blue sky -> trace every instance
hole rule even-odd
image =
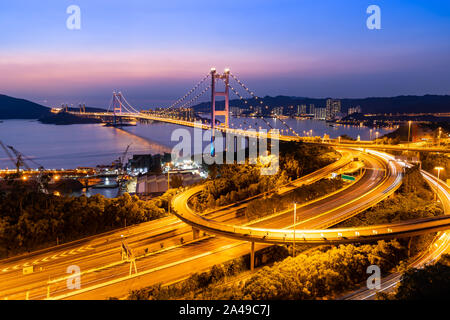
[[[32,1],[16,0],[4,3],[0,12],[0,79],[0,93],[23,97],[48,105],[85,101],[90,105],[103,106],[109,102],[112,89],[120,89],[126,93],[129,101],[139,106],[168,105],[182,95],[213,66],[220,70],[228,66],[259,95],[283,95],[318,97],[348,97],[389,96],[405,94],[450,94],[450,2],[438,1],[369,1],[357,0],[335,1],[328,0],[272,1],[171,1],[148,0],[108,1],[76,0]],[[381,8],[381,30],[370,30],[366,28],[367,7],[373,4]],[[67,7],[74,4],[81,8],[81,30],[66,29]]]

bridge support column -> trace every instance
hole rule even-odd
[[[195,240],[199,238],[200,236],[200,230],[196,228],[192,228],[193,232],[193,239]]]
[[[251,246],[250,261],[250,270],[253,271],[254,271],[255,257],[255,242],[251,242]]]

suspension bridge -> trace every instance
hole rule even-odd
[[[86,112],[85,105],[80,106],[80,111],[70,111],[65,107],[66,112],[82,117],[98,118],[108,122],[115,126],[121,126],[126,119],[137,120],[144,120],[162,122],[183,126],[198,128],[212,131],[212,143],[218,131],[225,133],[230,133],[236,136],[276,139],[284,141],[302,141],[306,143],[321,144],[333,146],[340,146],[386,150],[411,151],[418,152],[422,151],[429,152],[450,152],[450,149],[443,147],[430,147],[376,144],[372,141],[346,141],[339,139],[328,139],[306,135],[302,136],[280,116],[276,112],[271,115],[282,123],[283,129],[274,128],[268,120],[260,113],[254,117],[263,121],[258,123],[250,123],[251,120],[244,120],[244,126],[235,127],[230,121],[230,93],[234,94],[244,106],[246,105],[253,110],[269,109],[268,105],[234,74],[229,69],[225,69],[223,73],[218,73],[214,67],[184,95],[168,107],[154,110],[138,110],[129,103],[122,92],[114,92],[107,110],[103,112]],[[204,96],[210,91],[210,119],[203,119],[188,111]],[[218,108],[218,97],[224,97],[224,106],[222,110]],[[223,122],[219,121],[218,117],[223,117]]]

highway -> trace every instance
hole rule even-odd
[[[136,261],[138,274],[129,275],[129,263],[120,262],[120,235],[124,229],[89,239],[64,248],[53,248],[37,254],[32,254],[31,260],[28,255],[0,262],[0,280],[0,298],[23,299],[27,296],[31,299],[42,299],[47,297],[47,284],[50,278],[50,298],[59,299],[104,299],[111,296],[124,297],[130,289],[137,289],[161,282],[171,282],[209,268],[214,265],[249,253],[250,246],[247,241],[229,239],[221,237],[204,237],[195,241],[189,241],[192,236],[191,228],[182,223],[180,228],[173,228],[180,223],[175,217],[168,217],[134,227],[128,228],[128,243],[136,252],[148,248],[148,253]],[[398,165],[375,154],[371,155],[352,151],[352,156],[357,156],[364,161],[366,168],[363,176],[356,182],[345,189],[297,208],[298,228],[313,229],[325,228],[358,213],[390,194],[399,184]],[[287,232],[292,226],[292,209],[256,222],[248,225],[255,228],[267,227],[272,228],[284,228]],[[82,285],[81,289],[71,290],[66,287],[66,268],[73,264],[80,265]],[[225,209],[212,212],[213,216],[206,216],[215,220],[235,224],[243,222],[235,217],[236,207],[232,206]],[[27,275],[21,275],[21,266],[32,263],[36,264],[37,272]],[[186,243],[181,246],[179,240],[183,234]],[[256,244],[256,250],[265,246],[265,244]],[[164,249],[160,248],[160,242],[164,242]],[[391,174],[394,167],[396,174]],[[306,180],[312,179],[310,175]]]
[[[295,230],[275,229],[270,228],[266,225],[262,228],[227,224],[199,215],[188,206],[188,200],[202,190],[203,186],[197,186],[175,197],[173,201],[176,215],[182,220],[194,227],[209,233],[252,242],[279,244],[293,243],[308,244],[333,244],[363,242],[414,236],[450,228],[450,217],[437,217],[418,219],[389,224],[353,228],[331,229],[307,229],[297,230],[297,235]],[[401,169],[396,163],[394,158],[386,155],[389,166],[385,187],[379,189],[367,203],[368,195],[362,197],[363,210],[384,199],[394,192],[401,184]],[[335,225],[342,220],[340,216],[334,215],[327,226]],[[356,202],[361,199],[357,197],[346,205]],[[382,153],[370,151],[380,157],[384,157]],[[344,218],[348,218],[344,211]],[[350,210],[354,212],[354,207]]]
[[[423,147],[415,146],[391,145],[376,144],[371,141],[351,141],[339,141],[335,139],[327,141],[317,141],[317,137],[304,137],[288,135],[272,135],[268,133],[241,129],[227,128],[220,126],[216,126],[216,130],[237,135],[249,137],[268,138],[278,139],[284,141],[301,141],[307,143],[317,144],[343,148],[359,148],[398,151],[405,151],[405,150],[417,152],[435,152],[448,153],[450,152],[450,148],[442,147]],[[162,117],[145,113],[126,113],[116,114],[116,117],[120,117],[142,119],[163,122],[207,130],[211,129],[210,125],[205,123],[195,122],[167,117]],[[100,118],[109,117],[113,117],[114,113],[104,112],[84,113],[69,111],[69,113],[79,116]]]
[[[421,268],[426,265],[434,263],[438,260],[442,254],[450,252],[450,228],[438,233],[430,245],[429,250],[419,256],[409,264],[409,267],[414,268]],[[370,289],[364,287],[344,295],[341,299],[346,300],[372,300],[376,298],[376,292],[392,292],[400,282],[402,275],[401,273],[393,273],[381,279],[381,289]],[[422,174],[431,187],[436,190],[440,201],[443,207],[445,215],[450,215],[450,188],[446,183],[434,176],[423,170],[422,169]]]
[[[174,217],[168,217],[162,219],[84,239],[59,246],[7,259],[0,261],[0,298],[24,299],[28,293],[28,298],[45,298],[47,294],[47,281],[52,281],[50,288],[51,296],[55,293],[54,286],[59,284],[53,280],[66,276],[67,265],[79,265],[83,273],[83,279],[88,279],[93,283],[100,283],[106,279],[102,277],[93,277],[93,275],[104,274],[107,280],[112,277],[107,271],[120,269],[122,271],[117,273],[118,278],[124,271],[128,275],[128,264],[120,261],[120,253],[121,235],[125,235],[130,246],[135,251],[137,256],[142,256],[147,248],[147,256],[139,260],[137,264],[140,270],[143,266],[140,261],[155,260],[155,257],[169,256],[175,251],[175,257],[180,257],[180,251],[185,251],[190,256],[189,250],[185,250],[188,245],[180,246],[182,237],[185,243],[192,240],[192,229]],[[354,155],[347,151],[343,150],[341,159],[313,173],[303,177],[280,189],[279,193],[287,192],[303,184],[309,184],[343,168],[351,162]],[[210,217],[224,221],[235,219],[236,211],[245,207],[247,203],[243,202],[237,205],[228,206],[224,208],[206,213]],[[21,275],[23,267],[35,266],[35,273],[27,275]],[[207,251],[207,246],[200,241],[195,247],[200,247],[199,252]]]
[[[187,276],[193,272],[198,272],[208,269],[212,266],[249,253],[251,247],[247,241],[238,241],[220,237],[212,237],[192,244],[176,252],[172,251],[160,256],[160,264],[155,264],[155,260],[146,260],[142,272],[130,279],[126,276],[128,269],[121,274],[122,279],[117,278],[117,282],[112,281],[106,286],[90,291],[88,290],[84,292],[81,290],[63,295],[56,296],[55,298],[83,299],[104,298],[114,295],[119,297],[124,295],[124,283],[128,284],[128,289],[136,289],[161,282],[170,282]],[[298,208],[297,213],[300,219],[309,219],[307,226],[313,228],[318,228],[328,221],[324,215],[318,219],[312,218],[320,213],[326,212],[330,215],[342,216],[344,211],[348,216],[355,214],[345,204],[355,197],[360,197],[370,193],[379,184],[385,180],[385,172],[379,169],[384,166],[384,162],[373,156],[359,154],[367,164],[368,169],[362,178],[345,190],[321,199]],[[292,222],[292,210],[288,210],[280,215],[264,220],[257,221],[251,224],[257,227],[269,224],[279,227],[291,228]],[[257,250],[268,245],[257,244],[255,249]],[[362,207],[353,204],[355,211]],[[343,205],[336,209],[337,204]],[[141,267],[138,262],[138,269]]]

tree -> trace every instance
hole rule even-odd
[[[440,300],[444,299],[446,300],[450,299],[450,266],[439,262],[436,264],[427,266],[422,269],[412,269],[406,272],[402,277],[398,290],[394,297],[400,300]]]

